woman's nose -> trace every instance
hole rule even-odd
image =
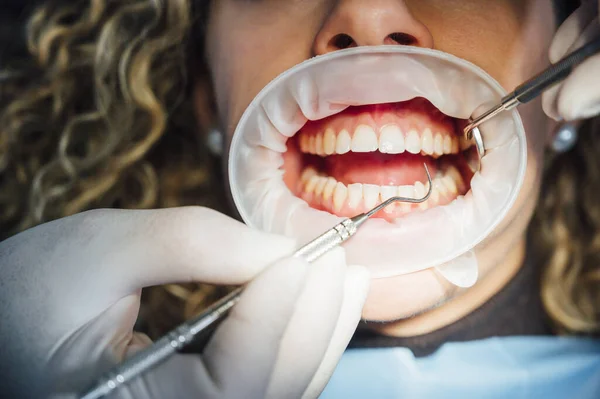
[[[429,48],[433,48],[433,38],[426,26],[413,17],[404,0],[338,0],[332,9],[323,26],[315,39],[313,50],[316,56],[330,52],[351,47],[362,46],[389,45],[408,45]]]

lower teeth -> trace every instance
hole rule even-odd
[[[384,186],[356,183],[347,186],[333,178],[321,174],[312,167],[307,167],[300,178],[299,196],[315,207],[333,211],[337,213],[343,212],[356,213],[365,211],[374,207],[379,203],[394,196],[398,196],[410,198],[422,198],[429,189],[429,183],[417,182],[413,185],[393,186]],[[433,181],[433,188],[430,198],[421,204],[400,203],[395,206],[386,207],[385,212],[390,215],[407,213],[414,209],[420,209],[424,210],[435,206],[447,204],[457,197],[464,186],[462,178],[456,167],[450,166],[442,172],[438,172]]]

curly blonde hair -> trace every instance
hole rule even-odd
[[[211,207],[226,213],[225,199],[218,161],[206,149],[202,133],[189,127],[198,125],[192,107],[192,87],[203,83],[210,99],[207,75],[194,76],[198,81],[191,84],[187,71],[192,64],[195,71],[204,71],[202,60],[188,58],[190,54],[202,54],[201,32],[209,1],[173,0],[87,0],[71,1],[49,0],[34,11],[27,26],[27,55],[24,62],[3,65],[0,78],[0,230],[5,237],[42,222],[98,207],[143,208],[179,206],[193,204]],[[591,134],[591,124],[574,151],[552,160],[544,185],[542,198],[530,230],[544,266],[541,296],[560,332],[590,334],[599,332],[600,284],[600,205],[594,195],[600,191],[600,143],[598,135]],[[185,318],[191,317],[223,293],[224,288],[187,284],[153,288],[145,291],[143,311],[152,313],[145,328],[153,336],[159,335]],[[215,106],[207,101],[207,113]]]
[[[600,119],[597,118],[586,123],[580,130],[580,137],[575,148],[567,153],[548,157],[542,190],[536,213],[530,227],[530,241],[542,267],[541,296],[546,310],[554,322],[559,332],[597,335],[600,331],[600,202],[598,198],[600,191]]]
[[[191,104],[191,86],[186,69],[192,63],[201,63],[188,58],[188,47],[198,45],[190,33],[195,22],[191,18],[204,10],[193,10],[189,0],[90,0],[86,1],[47,1],[32,14],[27,25],[28,62],[4,66],[0,90],[0,229],[5,237],[37,224],[93,208],[145,208],[201,205],[225,211],[225,201],[218,162],[206,150],[201,134],[190,126],[198,126]],[[194,285],[172,286],[147,290],[143,298],[153,311],[151,330],[158,333],[196,312],[205,302],[215,300],[223,289]]]

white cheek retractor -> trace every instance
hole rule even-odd
[[[466,61],[439,51],[407,47],[380,46],[349,49],[314,58],[286,71],[263,89],[250,105],[242,117],[233,136],[229,159],[229,175],[232,195],[241,216],[248,225],[263,230],[295,237],[300,243],[307,242],[344,219],[328,213],[310,208],[307,203],[292,194],[283,181],[283,157],[288,139],[298,132],[308,120],[319,120],[355,105],[402,102],[418,97],[425,98],[446,115],[462,119],[469,119],[477,110],[498,102],[506,94],[501,86],[481,69]],[[348,262],[367,266],[375,278],[396,276],[434,267],[451,282],[460,286],[470,286],[476,281],[478,269],[475,253],[476,246],[500,223],[515,201],[525,174],[527,148],[523,126],[516,110],[495,117],[480,126],[486,151],[481,161],[482,167],[472,178],[470,191],[447,205],[410,213],[391,222],[380,219],[372,219],[365,223],[360,233],[345,245]]]

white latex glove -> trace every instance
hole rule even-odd
[[[112,366],[149,343],[149,338],[132,331],[139,309],[141,287],[157,284],[198,281],[219,284],[241,284],[251,280],[240,301],[216,332],[202,355],[177,355],[161,366],[119,390],[112,398],[247,398],[316,396],[321,392],[356,327],[368,288],[369,276],[365,269],[346,267],[343,250],[335,250],[311,266],[301,260],[287,257],[297,246],[292,240],[255,231],[240,223],[208,209],[191,207],[150,211],[101,210],[84,213],[36,227],[0,243],[0,393],[12,392],[14,397],[45,397],[49,389],[63,397],[71,397]]]
[[[565,81],[543,94],[543,107],[546,114],[556,120],[564,119],[568,121],[589,118],[600,114],[600,53],[589,58],[573,70],[571,74]],[[600,36],[599,6],[600,0],[588,0],[583,2],[582,6],[567,19],[559,28],[552,42],[549,53],[550,61],[555,63],[583,45]]]

